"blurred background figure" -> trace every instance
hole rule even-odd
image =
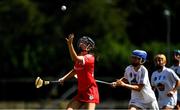
[[[173,55],[173,63],[171,67],[171,70],[172,68],[179,77],[180,77],[180,50],[178,49],[179,50],[174,50]],[[178,90],[178,95],[177,106],[176,104],[177,109],[180,109],[180,89],[178,86],[177,92]]]
[[[177,90],[180,79],[179,78],[176,74],[172,69],[168,68],[165,66],[167,61],[166,58],[167,57],[163,54],[157,54],[154,59],[155,63],[156,69],[152,74],[151,78],[151,82],[152,84],[153,90],[157,89],[159,95],[158,96],[158,102],[160,109],[173,109],[175,106],[177,102]]]
[[[173,63],[171,67],[177,74],[179,77],[180,75],[180,50],[174,50],[173,57]]]

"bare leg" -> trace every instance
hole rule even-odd
[[[72,100],[68,105],[66,109],[68,110],[79,109],[82,105],[82,103],[78,101],[74,100]]]
[[[128,110],[140,110],[142,109],[138,107],[133,105],[130,105],[128,108]]]
[[[96,104],[94,103],[84,103],[81,107],[81,109],[91,110],[95,110]]]
[[[166,106],[165,106],[161,109],[166,110],[172,110],[174,109]]]
[[[180,101],[177,101],[177,106],[176,104],[175,110],[180,110]]]

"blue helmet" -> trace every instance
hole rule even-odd
[[[135,50],[132,52],[132,56],[134,56],[144,59],[142,60],[146,60],[147,56],[147,55],[146,51],[142,50]]]

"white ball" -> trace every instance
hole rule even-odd
[[[62,7],[61,5],[61,10],[64,11],[66,10],[66,6],[64,4]]]

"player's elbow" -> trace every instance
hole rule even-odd
[[[178,87],[180,87],[180,80],[178,80],[177,83]]]

